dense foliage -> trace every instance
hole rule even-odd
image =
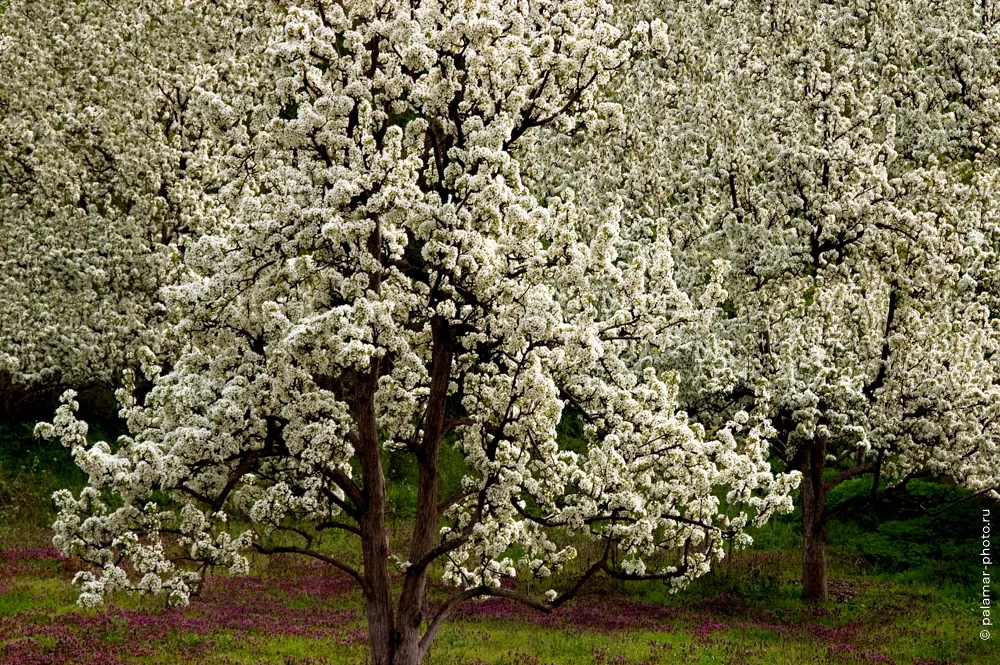
[[[117,384],[128,436],[93,444],[72,390],[42,436],[61,438],[90,480],[82,493],[59,492],[55,543],[98,569],[80,574],[82,604],[97,604],[117,589],[163,594],[183,605],[214,565],[245,573],[249,551],[310,556],[349,574],[364,592],[373,663],[419,663],[447,616],[470,597],[503,596],[551,612],[597,575],[685,586],[724,556],[723,540],[745,547],[748,526],[787,509],[801,478],[805,596],[825,597],[827,497],[840,483],[870,473],[874,490],[922,476],[947,476],[975,492],[996,494],[1000,413],[997,176],[998,18],[990,2],[696,2],[641,0],[616,8],[603,0],[403,1],[59,2],[11,2],[0,17],[0,170],[0,370],[20,385]],[[409,551],[390,556],[387,521],[395,472],[386,459],[416,474]],[[361,542],[360,566],[314,547],[323,531],[340,530]],[[457,591],[432,614],[425,605],[428,576],[435,567]],[[458,486],[442,491],[442,456],[460,456]],[[558,433],[574,418],[583,425],[573,442]],[[394,600],[390,572],[404,576]]]
[[[575,140],[553,137],[559,168],[547,171],[543,185],[555,194],[568,187],[590,193],[594,206],[618,199],[634,225],[652,217],[662,221],[646,233],[669,228],[678,286],[690,292],[724,272],[722,314],[707,334],[671,349],[658,364],[681,371],[681,403],[703,423],[723,420],[735,411],[765,412],[776,430],[773,451],[785,467],[801,470],[807,594],[824,597],[826,494],[842,481],[869,473],[876,487],[918,476],[947,476],[979,493],[996,490],[1000,416],[1000,305],[997,278],[1000,229],[994,194],[998,181],[998,13],[993,3],[951,2],[741,2],[705,5],[665,2],[658,9],[676,37],[669,59],[643,61],[617,93],[627,116],[623,131],[599,133]]]

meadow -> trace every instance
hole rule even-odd
[[[982,507],[977,501],[962,501],[959,490],[929,483],[915,483],[892,502],[853,509],[831,524],[831,600],[818,606],[801,600],[797,514],[782,516],[755,532],[752,549],[733,553],[719,568],[674,596],[661,584],[595,580],[581,597],[550,615],[499,598],[468,602],[444,628],[427,661],[434,665],[542,665],[662,664],[791,665],[807,664],[986,665],[1000,662],[996,638],[981,640],[976,529]],[[255,558],[250,576],[213,575],[188,607],[169,607],[160,599],[117,595],[100,609],[79,609],[72,577],[83,565],[62,555],[50,544],[48,493],[61,486],[80,487],[83,479],[63,448],[33,440],[27,426],[7,426],[0,435],[0,663],[15,665],[101,665],[194,663],[324,665],[364,663],[368,653],[361,595],[346,575],[292,555]],[[394,497],[393,549],[400,548],[407,537],[406,469]],[[840,487],[836,503],[867,492],[866,480]],[[437,585],[429,596],[432,605],[444,598],[446,588]],[[350,546],[332,537],[322,545],[335,551]]]

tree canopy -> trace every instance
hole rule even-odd
[[[0,361],[14,382],[75,387],[116,382],[128,433],[115,442],[90,442],[72,390],[41,435],[61,438],[91,479],[83,493],[59,492],[55,544],[97,566],[79,575],[84,605],[124,588],[186,602],[212,566],[245,573],[250,552],[312,556],[351,576],[364,591],[373,663],[418,663],[455,606],[478,596],[504,596],[547,611],[567,601],[594,575],[686,585],[724,555],[723,540],[748,545],[747,527],[789,509],[801,479],[807,597],[825,595],[825,493],[844,479],[873,473],[873,489],[923,474],[947,475],[978,492],[996,491],[1000,303],[997,299],[997,23],[992,7],[968,2],[711,2],[567,0],[443,1],[357,0],[62,2],[12,1],[0,17],[0,173],[0,285]],[[415,517],[406,552],[389,552],[385,456],[411,456],[418,469]],[[445,497],[440,486],[442,446],[454,446],[464,461],[461,489]],[[360,562],[337,558],[316,544],[328,529],[360,540]],[[432,570],[455,588],[452,597],[432,611],[425,598]],[[584,422],[585,446],[569,446],[556,433],[568,413]]]

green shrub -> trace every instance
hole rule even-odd
[[[843,503],[844,507],[830,524],[829,541],[833,546],[858,551],[879,573],[904,574],[910,578],[922,579],[966,585],[976,577],[977,561],[974,557],[984,506],[996,506],[959,487],[939,482],[913,481],[902,491],[889,491],[872,502],[865,498],[871,491],[871,479],[856,479],[835,488],[828,500],[831,508]]]
[[[57,442],[35,439],[31,426],[18,424],[14,425],[0,425],[0,527],[15,522],[35,526],[47,526],[51,521],[52,513],[51,496],[57,489],[66,488],[78,490],[84,485],[85,475],[75,464],[69,451]]]

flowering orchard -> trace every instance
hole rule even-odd
[[[346,573],[362,591],[372,663],[419,664],[448,616],[469,599],[491,596],[552,612],[598,575],[684,586],[722,558],[724,540],[746,546],[746,528],[792,507],[792,493],[802,481],[807,597],[825,596],[824,494],[839,481],[871,471],[879,481],[946,473],[984,493],[996,487],[998,394],[996,158],[996,30],[991,6],[967,3],[674,3],[667,0],[414,1],[314,0],[209,3],[12,1],[0,18],[2,40],[0,233],[5,239],[0,366],[15,383],[72,387],[115,381],[129,433],[114,443],[89,441],[73,390],[40,435],[61,438],[90,479],[82,493],[58,492],[55,545],[93,566],[77,576],[84,606],[121,590],[160,595],[185,605],[214,566],[245,574],[249,555],[300,554]],[[405,553],[389,552],[386,455],[411,457],[417,468],[415,516]],[[461,488],[445,496],[440,487],[444,446],[455,447],[463,460]],[[360,561],[337,557],[319,544],[329,529],[359,540]],[[584,422],[584,445],[565,445],[556,429],[569,415]],[[425,597],[432,574],[452,586],[451,596],[431,609]]]
[[[157,93],[178,98],[193,118],[156,116],[168,139],[184,145],[164,168],[185,192],[178,216],[206,221],[182,241],[167,238],[169,281],[156,295],[167,311],[162,336],[177,347],[160,370],[163,348],[139,348],[135,357],[154,386],[138,404],[129,378],[119,394],[130,433],[115,444],[90,445],[70,391],[56,418],[41,434],[62,437],[91,481],[80,496],[59,492],[55,544],[98,568],[80,575],[84,605],[120,589],[163,594],[185,604],[209,565],[247,572],[246,552],[300,553],[348,573],[363,590],[373,663],[418,663],[449,613],[469,598],[502,595],[548,611],[567,601],[595,574],[686,583],[722,555],[721,540],[789,505],[796,476],[771,473],[767,458],[767,422],[740,413],[711,436],[678,411],[676,377],[650,362],[674,326],[702,316],[718,285],[695,304],[673,283],[668,240],[650,243],[623,224],[618,210],[580,209],[570,195],[540,200],[521,180],[521,146],[541,130],[572,133],[609,110],[598,94],[616,71],[666,48],[663,22],[618,26],[611,6],[602,2],[387,4],[305,2],[202,10],[167,2],[127,14],[113,4],[83,3],[71,9],[101,29],[97,38],[121,67],[137,57],[123,32],[143,28],[154,47],[173,45],[160,23],[198,23],[212,37],[245,29],[254,35],[187,60],[180,41],[177,69],[150,73],[153,102],[140,95],[136,115],[157,107]],[[419,464],[416,514],[407,554],[389,557],[386,519],[385,450],[410,454]],[[467,470],[459,493],[439,495],[440,450],[446,440],[463,453]],[[335,528],[360,538],[360,567],[312,547],[318,533]],[[560,448],[555,429],[567,407],[585,420],[590,444],[583,452]],[[457,591],[435,613],[424,615],[428,574],[437,566]],[[110,224],[156,225],[149,214],[109,195],[103,208]],[[580,536],[600,543],[586,561],[574,562]],[[156,151],[143,136],[120,150]],[[189,144],[170,133],[180,125],[196,134]],[[389,579],[393,568],[404,573],[396,598]],[[531,583],[511,590],[500,579],[517,576]],[[128,111],[131,98],[120,92],[114,99]],[[561,585],[547,582],[554,572],[567,572]],[[86,145],[68,159],[89,159]]]
[[[253,23],[261,17],[246,8],[227,12],[207,2],[180,12],[171,2],[45,2],[5,2],[0,19],[0,360],[0,375],[27,389],[118,383],[123,369],[137,365],[137,349],[148,348],[162,355],[176,347],[163,335],[167,313],[161,288],[177,281],[188,240],[219,226],[227,216],[216,203],[218,190],[231,178],[222,161],[239,159],[218,138],[220,123],[211,95],[250,105],[257,74],[263,70],[262,32]]]
[[[542,190],[556,194],[572,187],[594,207],[618,200],[630,226],[644,225],[649,238],[671,238],[675,281],[687,293],[718,281],[724,290],[721,315],[697,338],[682,339],[653,363],[681,373],[679,400],[697,421],[721,423],[738,411],[764,415],[775,428],[771,449],[784,468],[800,470],[804,547],[803,584],[806,597],[826,598],[826,522],[838,512],[827,508],[826,495],[841,482],[860,476],[872,477],[873,493],[896,490],[918,476],[947,477],[979,493],[996,491],[1000,466],[1000,306],[997,277],[1000,228],[997,208],[1000,9],[993,2],[817,2],[792,0],[775,3],[738,2],[704,6],[663,1],[658,11],[673,33],[670,57],[637,62],[615,94],[626,115],[619,127],[570,140],[554,135],[544,148],[558,166],[541,175]]]

